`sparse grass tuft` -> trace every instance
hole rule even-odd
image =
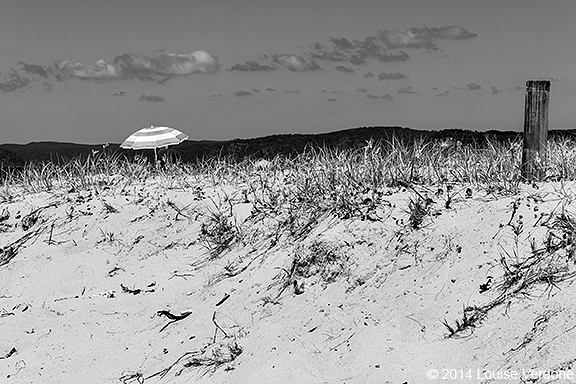
[[[558,288],[559,283],[576,278],[575,262],[576,245],[574,241],[576,237],[576,220],[565,211],[549,219],[547,224],[548,230],[542,246],[538,247],[533,241],[531,245],[531,251],[527,256],[509,255],[501,257],[500,262],[504,273],[501,280],[497,286],[502,292],[503,297],[522,295],[528,296],[534,288],[542,284],[546,286],[545,291],[549,292],[554,288]]]
[[[204,350],[199,354],[188,356],[183,363],[183,368],[197,367],[201,367],[205,369],[204,374],[211,372],[213,373],[219,368],[234,361],[243,352],[243,348],[235,341],[231,342],[222,342],[213,344]]]
[[[200,241],[209,252],[211,259],[215,259],[231,247],[233,243],[242,240],[242,230],[234,221],[231,202],[226,198],[226,202],[230,207],[224,207],[222,202],[218,203],[212,200],[215,208],[209,210],[206,216],[206,220],[201,224],[200,235]]]
[[[179,377],[186,369],[193,368],[199,368],[200,377],[213,372],[226,365],[226,370],[231,370],[235,368],[230,365],[243,351],[243,347],[237,343],[236,338],[232,341],[224,341],[207,345],[197,351],[186,352],[182,355],[173,363],[169,366],[146,377],[139,372],[125,374],[119,380],[126,384],[137,382],[142,383],[157,376],[162,380],[172,370],[176,371],[174,375]],[[176,366],[180,367],[177,371]]]
[[[456,321],[454,327],[445,320],[442,322],[448,331],[447,337],[453,337],[467,330],[472,329],[485,318],[490,310],[519,297],[531,297],[539,289],[543,288],[542,294],[550,294],[553,289],[560,289],[560,284],[576,279],[576,219],[565,211],[552,216],[544,224],[548,229],[541,246],[537,245],[534,239],[530,245],[530,250],[526,255],[518,254],[516,250],[511,254],[507,252],[499,259],[503,274],[493,286],[498,294],[491,302],[479,307],[469,307],[465,309],[463,319]]]
[[[302,246],[296,250],[292,265],[293,275],[296,278],[309,278],[315,276],[323,283],[327,284],[335,282],[341,276],[347,273],[348,255],[342,251],[338,245],[323,241],[316,240],[306,247]]]
[[[408,211],[409,215],[408,222],[411,228],[416,230],[421,228],[426,218],[430,213],[431,200],[427,199],[426,200],[418,196],[410,199],[408,206]]]
[[[485,308],[473,306],[470,306],[463,309],[463,316],[461,320],[456,320],[454,325],[450,325],[445,319],[441,322],[446,328],[448,332],[446,335],[446,338],[451,338],[455,337],[460,336],[465,332],[472,332],[485,318],[487,314],[487,310]]]
[[[336,282],[339,278],[348,274],[349,262],[349,256],[344,252],[339,245],[319,240],[316,240],[306,246],[301,244],[295,248],[294,255],[291,261],[290,266],[286,269],[282,268],[282,272],[274,278],[281,281],[270,285],[272,286],[280,284],[281,288],[275,300],[268,299],[268,301],[275,303],[285,290],[290,287],[293,287],[296,294],[303,293],[303,283],[305,279],[317,278],[313,283],[319,282],[324,285]]]

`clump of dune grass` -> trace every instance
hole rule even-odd
[[[430,214],[431,206],[434,202],[430,199],[425,199],[421,196],[417,196],[410,199],[408,205],[408,220],[409,226],[413,229],[421,229],[426,219]]]
[[[232,210],[233,204],[228,196],[224,196],[224,201],[216,201],[212,199],[213,206],[209,209],[204,221],[201,225],[200,232],[200,241],[209,252],[211,259],[215,259],[231,247],[233,243],[241,241],[243,232],[239,225],[235,221]]]

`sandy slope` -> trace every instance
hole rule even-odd
[[[297,240],[285,234],[274,244],[272,220],[251,217],[252,203],[239,197],[231,206],[236,223],[248,231],[245,239],[212,261],[200,237],[202,224],[224,191],[231,197],[239,187],[164,189],[161,180],[123,189],[31,195],[15,202],[0,204],[0,212],[7,208],[11,217],[2,222],[1,247],[33,233],[7,265],[0,266],[0,379],[2,383],[358,383],[486,382],[491,372],[541,370],[569,372],[576,358],[575,332],[576,297],[569,282],[544,292],[545,284],[530,297],[513,297],[492,309],[478,327],[448,340],[444,320],[453,325],[463,316],[463,307],[484,305],[499,295],[494,287],[504,273],[499,258],[526,254],[532,238],[540,243],[547,229],[540,225],[542,215],[572,207],[573,186],[543,185],[536,189],[528,185],[518,196],[496,198],[476,190],[470,198],[459,192],[448,210],[444,205],[445,197],[429,192],[437,214],[427,218],[422,229],[415,230],[407,226],[410,191],[391,190],[377,210],[378,220],[324,218],[306,237]],[[292,285],[281,291],[295,255],[305,256],[320,251],[346,261],[296,282],[304,284],[304,293],[296,295]],[[38,208],[37,221],[28,229],[24,218]],[[520,218],[523,226],[517,242],[512,231]],[[481,293],[479,288],[492,276],[491,288]],[[435,368],[440,377],[433,381],[426,376]],[[450,373],[462,380],[440,380]],[[185,315],[173,323],[166,315]],[[512,218],[514,200],[518,210]]]

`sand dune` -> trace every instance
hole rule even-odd
[[[385,188],[366,196],[358,213],[350,217],[326,214],[310,221],[310,226],[289,226],[291,218],[285,211],[272,216],[248,185],[223,182],[216,186],[207,179],[174,188],[159,177],[125,187],[120,184],[91,190],[31,194],[0,204],[0,211],[8,212],[1,221],[0,312],[0,382],[13,383],[423,383],[443,380],[481,382],[503,372],[571,372],[576,350],[573,342],[576,305],[572,290],[574,223],[570,216],[576,189],[574,184],[523,185],[519,193],[509,196],[489,194],[472,186],[457,185],[449,192],[429,187]],[[411,204],[418,195],[428,211],[415,223]]]

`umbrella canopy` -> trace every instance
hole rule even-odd
[[[120,146],[121,148],[128,149],[152,149],[156,150],[157,148],[180,144],[184,140],[188,139],[189,136],[173,128],[162,126],[152,126],[140,129],[128,137]]]

